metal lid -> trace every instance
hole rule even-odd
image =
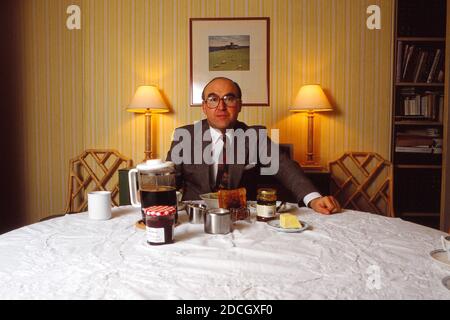
[[[171,215],[176,213],[176,208],[173,206],[152,206],[143,209],[146,215],[149,216],[166,216]]]
[[[277,192],[276,189],[270,188],[261,188],[257,190],[258,194],[263,195],[276,195]]]
[[[207,214],[216,215],[229,215],[230,213],[231,212],[227,209],[219,208],[215,208],[217,209],[209,209],[207,212]]]

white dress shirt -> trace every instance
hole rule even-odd
[[[210,132],[212,140],[213,167],[213,181],[214,183],[217,175],[219,159],[223,148],[223,144],[222,133],[221,131],[215,128],[210,127]],[[317,192],[313,192],[306,195],[303,199],[306,206],[309,206],[309,203],[315,199],[323,196]],[[227,148],[232,140],[233,142],[233,136],[232,131],[226,131],[227,143]]]

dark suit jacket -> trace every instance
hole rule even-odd
[[[177,188],[184,188],[183,200],[198,200],[200,194],[212,192],[214,179],[211,178],[212,173],[211,166],[205,163],[202,158],[201,164],[186,163],[176,164],[177,178]],[[303,197],[312,192],[319,192],[304,174],[298,163],[290,159],[288,155],[284,153],[280,153],[279,160],[279,169],[275,176],[278,181],[295,196],[298,204],[303,205]],[[255,199],[262,165],[259,158],[255,166],[249,169],[245,169],[249,163],[249,147],[258,148],[259,143],[255,145],[249,146],[249,142],[247,138],[245,148],[246,164],[229,164],[229,185],[230,189],[245,187],[247,190],[247,195],[248,199]],[[188,125],[175,130],[183,128],[190,132],[191,138],[191,159],[194,159],[194,125]],[[238,121],[233,129],[241,129],[245,131],[251,128],[258,130],[266,128],[259,126],[248,126],[244,123]],[[209,129],[209,125],[206,119],[201,122],[202,136]],[[173,141],[167,156],[167,161],[172,161],[171,153],[173,149],[180,141]],[[202,152],[212,142],[210,141],[202,141]],[[269,146],[271,141],[267,137]],[[235,155],[239,151],[235,149]]]

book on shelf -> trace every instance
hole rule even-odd
[[[425,146],[408,147],[396,146],[395,151],[401,153],[416,153],[435,154],[442,154],[442,148]]]
[[[434,137],[419,135],[397,135],[396,140],[396,147],[406,147],[421,148],[420,151],[424,148],[442,148],[443,142],[442,137]]]
[[[413,82],[418,82],[420,78],[419,78],[422,73],[422,70],[426,60],[428,56],[428,52],[426,51],[420,51],[420,55],[419,62],[414,73],[414,77]]]
[[[441,83],[445,82],[444,81],[444,71],[442,70],[440,70],[437,77],[436,82]]]
[[[438,67],[438,66],[440,59],[441,53],[441,49],[437,49],[435,54],[434,57],[432,65],[427,78],[427,83],[432,83],[435,76],[436,70]]]
[[[402,73],[402,81],[404,81],[408,79],[411,72],[413,62],[415,53],[417,51],[414,45],[412,45],[408,47],[408,51],[406,54],[406,58],[404,67]]]
[[[437,69],[438,70],[437,73],[435,80],[435,81],[439,83],[443,83],[444,81],[445,72],[444,74],[445,64],[445,55],[443,54],[441,54],[439,62]]]
[[[402,110],[403,114],[401,115],[402,119],[407,119],[407,117],[411,117],[411,120],[415,119],[420,120],[421,118],[425,120],[431,120],[435,121],[442,122],[443,114],[443,103],[444,97],[442,92],[426,91],[422,93],[416,93],[415,90],[406,90],[400,91],[400,95],[402,96],[403,100],[403,106]]]
[[[397,53],[396,82],[432,83],[439,82],[443,82],[444,74],[444,63],[443,65],[444,58],[443,49],[439,48],[435,48],[428,46],[420,46],[416,44],[412,44],[404,43],[404,41],[398,41]]]
[[[400,70],[399,75],[401,75],[403,70],[404,70],[407,59],[407,58],[409,51],[410,45],[408,44],[406,44],[404,50],[403,55],[401,53],[400,56],[401,57],[403,56],[402,61],[401,59],[399,65],[401,68],[401,72]],[[401,81],[401,80],[402,79],[398,80]],[[402,42],[401,40],[400,42]]]
[[[421,115],[402,115],[400,116],[395,116],[395,120],[398,121],[419,121],[430,120]]]
[[[442,145],[441,140],[442,139],[439,139],[427,136],[419,136],[411,135],[409,136],[406,135],[402,136],[397,136],[396,142],[396,146],[403,147],[408,147],[429,146],[433,146]]]
[[[396,136],[420,136],[429,137],[440,138],[442,137],[440,128],[422,128],[420,129],[407,129],[400,132],[397,132]]]
[[[403,68],[403,66],[402,61],[405,61],[404,57],[402,60],[403,51],[403,41],[398,41],[397,48],[397,56],[396,75],[396,80],[397,82],[401,82],[401,72]],[[407,44],[406,46],[408,46]]]
[[[444,96],[442,93],[439,97],[438,108],[438,121],[443,122],[444,108]]]

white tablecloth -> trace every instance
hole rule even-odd
[[[242,299],[450,299],[450,291],[442,285],[441,280],[450,274],[450,268],[435,262],[429,255],[431,250],[438,248],[441,232],[397,219],[387,218],[362,212],[350,211],[330,216],[319,215],[306,208],[296,209],[299,218],[311,224],[312,228],[302,233],[283,233],[271,230],[265,223],[257,222],[250,224],[240,222],[229,235],[211,235],[203,233],[203,225],[193,225],[186,222],[187,218],[183,211],[180,215],[181,224],[175,230],[175,244],[151,246],[145,242],[145,231],[136,229],[134,225],[141,212],[128,206],[113,209],[113,219],[106,221],[93,221],[84,213],[62,217],[24,227],[0,236],[0,299]]]

